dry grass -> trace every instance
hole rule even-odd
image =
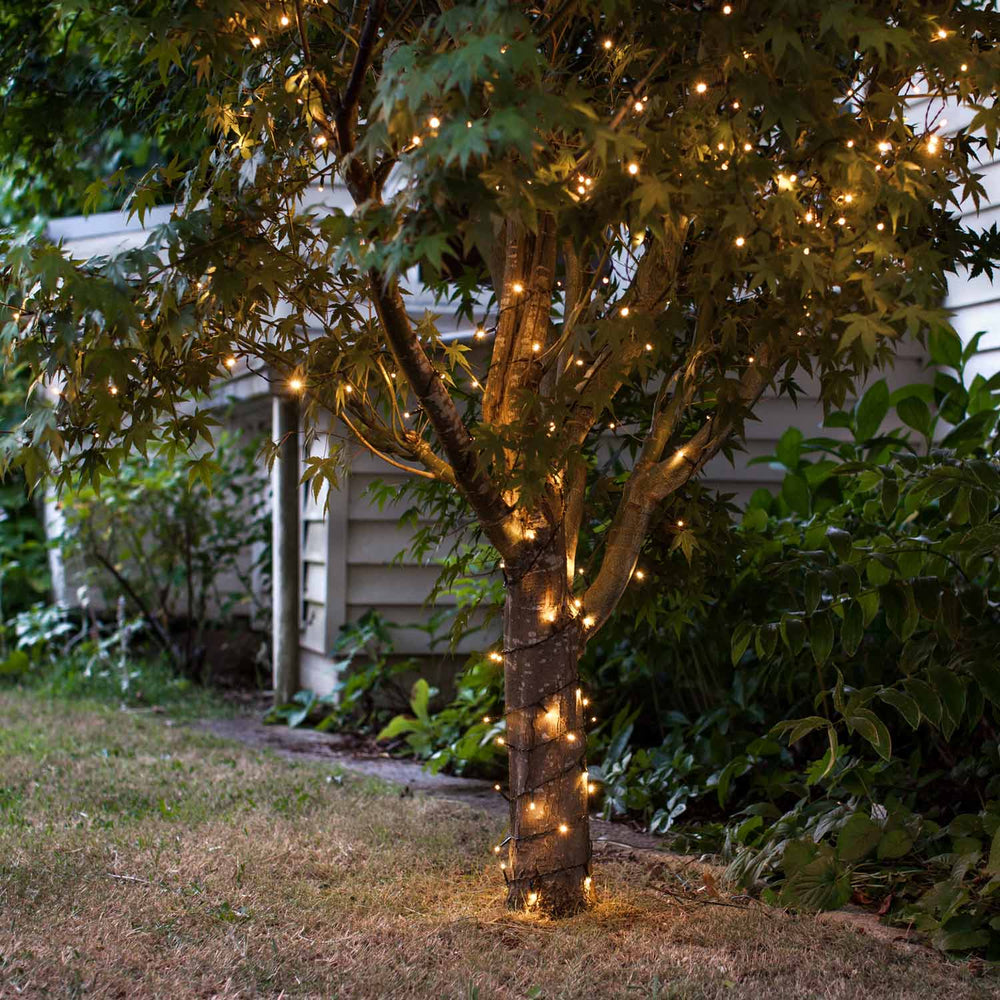
[[[945,962],[929,951],[896,945],[844,928],[761,908],[697,905],[685,894],[674,870],[607,855],[594,878],[602,901],[591,913],[553,924],[506,913],[489,849],[498,832],[494,818],[438,800],[402,798],[388,786],[344,778],[320,764],[283,761],[152,719],[94,707],[84,709],[8,691],[0,694],[0,997],[172,998],[512,998],[666,997],[683,998],[976,998],[996,995],[997,980]]]

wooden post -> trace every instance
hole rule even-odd
[[[299,427],[300,409],[298,399],[292,396],[276,394],[272,402],[272,433],[278,449],[272,472],[272,580],[273,602],[272,638],[273,652],[273,680],[276,704],[288,703],[300,688],[299,657],[301,607],[300,590],[301,564],[300,560],[299,443]]]

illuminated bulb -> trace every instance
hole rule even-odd
[[[480,384],[477,380],[473,379],[472,384],[473,387],[477,389],[480,388]]]
[[[889,152],[892,147],[890,142],[883,140],[878,145],[879,151],[883,152]]]
[[[589,875],[584,878],[584,886],[587,890],[591,887],[592,879]]]
[[[523,293],[524,289],[524,285],[520,282],[514,282],[512,286],[512,290],[514,294],[519,294]]]
[[[749,356],[747,359],[748,363],[753,364],[755,360],[754,356]]]
[[[349,394],[353,393],[353,386],[349,385],[348,384],[345,388],[345,393]]]
[[[572,602],[574,609],[579,610],[582,606],[582,602],[579,598],[575,598]],[[577,571],[581,575],[583,575],[583,568]],[[579,689],[578,692],[579,695]]]
[[[938,146],[939,142],[937,137],[933,136],[928,139],[927,146],[928,152],[932,153],[936,153],[938,150]]]
[[[225,366],[231,369],[236,365],[237,361],[236,357],[231,355],[225,359]]]
[[[582,367],[584,365],[584,361],[581,359],[577,359],[576,364],[578,367]]]
[[[845,225],[846,223],[846,218],[842,216],[837,219],[837,224],[841,226]]]
[[[292,377],[288,383],[288,387],[294,392],[298,392],[302,390],[304,384],[301,378],[297,377]]]
[[[608,426],[610,430],[614,430],[615,429],[615,425],[613,422],[608,424]]]
[[[647,342],[645,345],[645,349],[648,353],[649,352],[653,350],[653,346],[652,344]]]
[[[807,247],[803,249],[803,254],[805,255],[809,255],[810,253],[810,248]]]
[[[534,529],[528,529],[525,533],[525,537],[529,540],[534,540],[536,537],[536,533]]]
[[[844,195],[843,199],[846,204],[851,204],[853,201],[853,196],[850,192]]]
[[[506,862],[501,862],[500,865],[501,870],[506,870],[507,864],[506,866]]]
[[[847,144],[847,148],[853,148],[855,144],[854,140],[852,139],[847,141],[846,146]]]
[[[282,15],[279,22],[282,27],[286,27],[290,24],[290,20],[287,15]]]
[[[968,64],[965,63],[961,64],[960,69],[962,72],[966,72],[968,69]]]
[[[543,616],[544,620],[550,623],[556,621],[556,614],[555,610],[548,610]]]
[[[753,148],[751,143],[749,142],[745,142],[743,146],[744,151],[746,152],[750,152]]]
[[[707,90],[707,84],[703,82],[698,82],[695,87],[695,91],[700,94],[704,94]]]
[[[475,337],[478,339],[482,339],[487,336],[487,332],[484,327],[479,326],[475,331]]]
[[[411,139],[411,144],[414,146],[419,146],[422,140],[420,136],[415,134]]]
[[[884,230],[884,223],[880,222],[876,225],[876,230],[880,232]]]
[[[947,29],[942,28],[937,31],[937,36],[939,39],[943,39],[947,38],[948,34]]]
[[[742,236],[738,236],[735,241],[735,245],[738,247],[742,247],[745,243],[745,238]]]
[[[538,892],[531,892],[528,894],[527,901],[529,906],[533,906],[537,903],[538,897]]]
[[[577,190],[580,195],[582,195],[586,193],[586,187],[582,184],[578,186]]]
[[[541,344],[538,342],[534,342],[532,345],[532,352],[537,353],[541,351]]]
[[[722,151],[723,151],[725,147],[724,143],[720,142],[717,145],[717,150],[721,152]]]
[[[437,129],[440,127],[441,123],[440,119],[436,116],[432,116],[428,122],[430,129]]]
[[[411,415],[410,411],[404,411],[403,415],[404,419],[410,419]]]
[[[684,520],[680,519],[676,522],[677,527],[682,528],[683,528],[685,524]]]
[[[585,707],[589,706],[590,702],[589,698],[583,698],[582,701],[582,705]]]
[[[494,786],[494,790],[498,792],[501,790],[501,785],[497,782]]]
[[[503,737],[498,736],[496,739],[497,744],[503,746],[505,741]]]
[[[498,855],[501,851],[501,846],[497,844],[494,848],[494,853]]]
[[[606,285],[610,283],[610,281],[609,277],[605,276],[603,277],[602,278],[602,284]]]
[[[489,657],[492,661],[497,663],[502,662],[503,659],[502,654],[496,651],[492,651],[489,655]]]
[[[609,50],[613,47],[613,43],[610,38],[606,38],[602,43],[605,50]]]
[[[727,4],[722,7],[722,13],[725,15],[729,15],[732,13],[732,9],[731,5]]]
[[[620,310],[620,314],[623,318],[629,315],[630,310],[628,306],[623,306]]]
[[[645,576],[644,571],[637,569],[634,575],[639,580],[643,580]]]
[[[592,794],[596,791],[596,786],[592,783],[588,783],[587,788],[588,792]]]
[[[118,388],[114,385],[109,386],[109,391],[112,396],[118,395]]]
[[[634,111],[637,113],[642,113],[645,109],[644,105],[641,100],[637,100],[634,104]]]
[[[254,35],[250,36],[249,40],[252,46],[255,48],[259,47],[262,43],[261,37]]]
[[[490,718],[487,714],[487,716],[484,716],[482,720],[484,724],[489,724],[490,722]]]
[[[732,108],[737,111],[740,107],[740,103],[739,101],[735,101],[732,104]]]
[[[536,803],[532,800],[529,804],[529,810],[531,811],[535,811],[536,809]]]
[[[804,217],[806,222],[812,222],[813,220],[813,215],[812,211],[810,211],[806,213],[805,217]]]
[[[558,829],[561,834],[565,834],[568,833],[569,828],[567,824],[563,823],[559,825]]]
[[[322,147],[327,144],[327,140],[325,136],[320,135],[315,138],[315,143],[318,147]]]
[[[639,164],[633,161],[628,164],[627,169],[628,173],[633,176],[637,175],[639,171]]]
[[[566,738],[568,742],[576,742],[576,735],[571,732],[566,734]]]

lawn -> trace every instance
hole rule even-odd
[[[704,869],[682,860],[654,864],[626,855],[600,857],[594,875],[600,903],[586,915],[556,923],[507,913],[490,848],[500,832],[495,818],[462,805],[401,794],[392,786],[347,776],[319,763],[287,761],[167,723],[162,717],[0,689],[0,997],[184,998],[552,998],[917,998],[997,996],[999,982],[992,971],[948,962],[928,949],[877,938],[854,928],[768,909],[748,901],[687,891]]]

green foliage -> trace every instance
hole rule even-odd
[[[61,497],[65,526],[60,543],[69,566],[79,567],[85,581],[101,590],[110,606],[122,598],[140,616],[148,632],[175,667],[193,676],[206,670],[204,639],[207,628],[241,614],[250,620],[263,609],[256,603],[269,569],[270,519],[268,499],[257,469],[257,447],[222,434],[211,455],[211,487],[200,476],[201,467],[171,448],[156,449],[122,463],[115,479],[102,483],[100,491],[84,483]]]

